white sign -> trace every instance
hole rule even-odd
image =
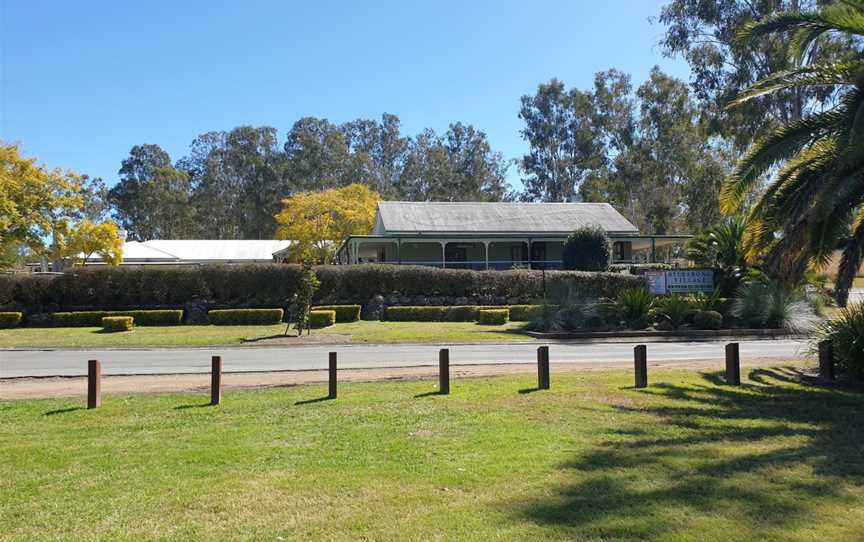
[[[650,270],[645,272],[645,277],[648,283],[649,292],[654,295],[665,295],[667,287],[666,282],[666,275],[664,270]]]
[[[710,269],[676,269],[665,271],[666,292],[670,293],[704,292],[709,293],[714,292],[714,271]]]

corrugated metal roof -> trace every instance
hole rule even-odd
[[[141,242],[132,241],[124,243],[123,252],[123,262],[131,263],[144,261],[153,262],[214,262],[271,261],[274,253],[289,247],[292,242],[287,240],[153,240]],[[101,258],[95,255],[87,262],[100,262]]]
[[[637,234],[639,230],[608,203],[506,203],[450,202],[379,202],[375,234],[414,232],[435,233],[465,233],[484,232],[554,234],[567,233],[584,226],[597,226],[611,233]]]

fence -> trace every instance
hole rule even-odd
[[[99,360],[89,360],[87,382],[87,409],[93,409],[101,406],[101,364]],[[737,342],[725,344],[725,380],[728,385],[736,386],[740,385],[740,350]],[[649,386],[648,371],[648,355],[647,344],[635,345],[633,353],[634,365],[634,388],[639,389]],[[550,346],[540,346],[537,350],[537,390],[547,390],[551,389],[550,372]],[[825,341],[819,344],[819,376],[822,381],[833,381],[835,377],[833,354],[830,342]],[[222,400],[222,380],[223,364],[220,356],[212,356],[211,361],[211,405],[220,405]],[[450,348],[439,349],[438,395],[450,395]],[[320,400],[335,400],[337,396],[338,373],[337,368],[338,359],[337,352],[330,352],[328,358],[328,395]]]

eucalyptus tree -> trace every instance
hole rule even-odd
[[[744,26],[737,39],[749,43],[766,37],[787,40],[795,66],[772,74],[750,86],[732,102],[731,107],[743,106],[761,97],[803,89],[831,90],[832,102],[825,109],[784,124],[755,142],[724,183],[721,194],[722,211],[736,212],[765,175],[771,176],[768,186],[750,210],[744,240],[745,249],[751,260],[764,254],[764,268],[770,274],[792,284],[801,280],[810,264],[825,264],[839,245],[844,249],[836,286],[837,301],[844,306],[851,284],[864,256],[864,49],[864,0],[844,0],[817,11],[793,12],[774,15]],[[831,35],[846,36],[851,50],[843,62],[832,62],[812,53],[820,40]]]

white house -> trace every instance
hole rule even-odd
[[[371,235],[348,237],[340,247],[336,259],[337,263],[352,264],[377,262],[455,268],[486,269],[507,269],[518,266],[540,269],[560,269],[563,244],[568,236],[578,227],[597,226],[605,230],[612,244],[614,263],[656,262],[670,259],[673,246],[680,245],[690,237],[686,235],[641,235],[637,228],[608,203],[500,203],[456,202],[385,202],[378,203],[375,225]]]
[[[292,241],[282,240],[152,240],[143,242],[128,241],[123,244],[123,266],[160,265],[223,264],[265,263],[274,263],[274,253],[285,251],[290,247]],[[85,265],[104,265],[102,258],[95,254],[86,261]]]

